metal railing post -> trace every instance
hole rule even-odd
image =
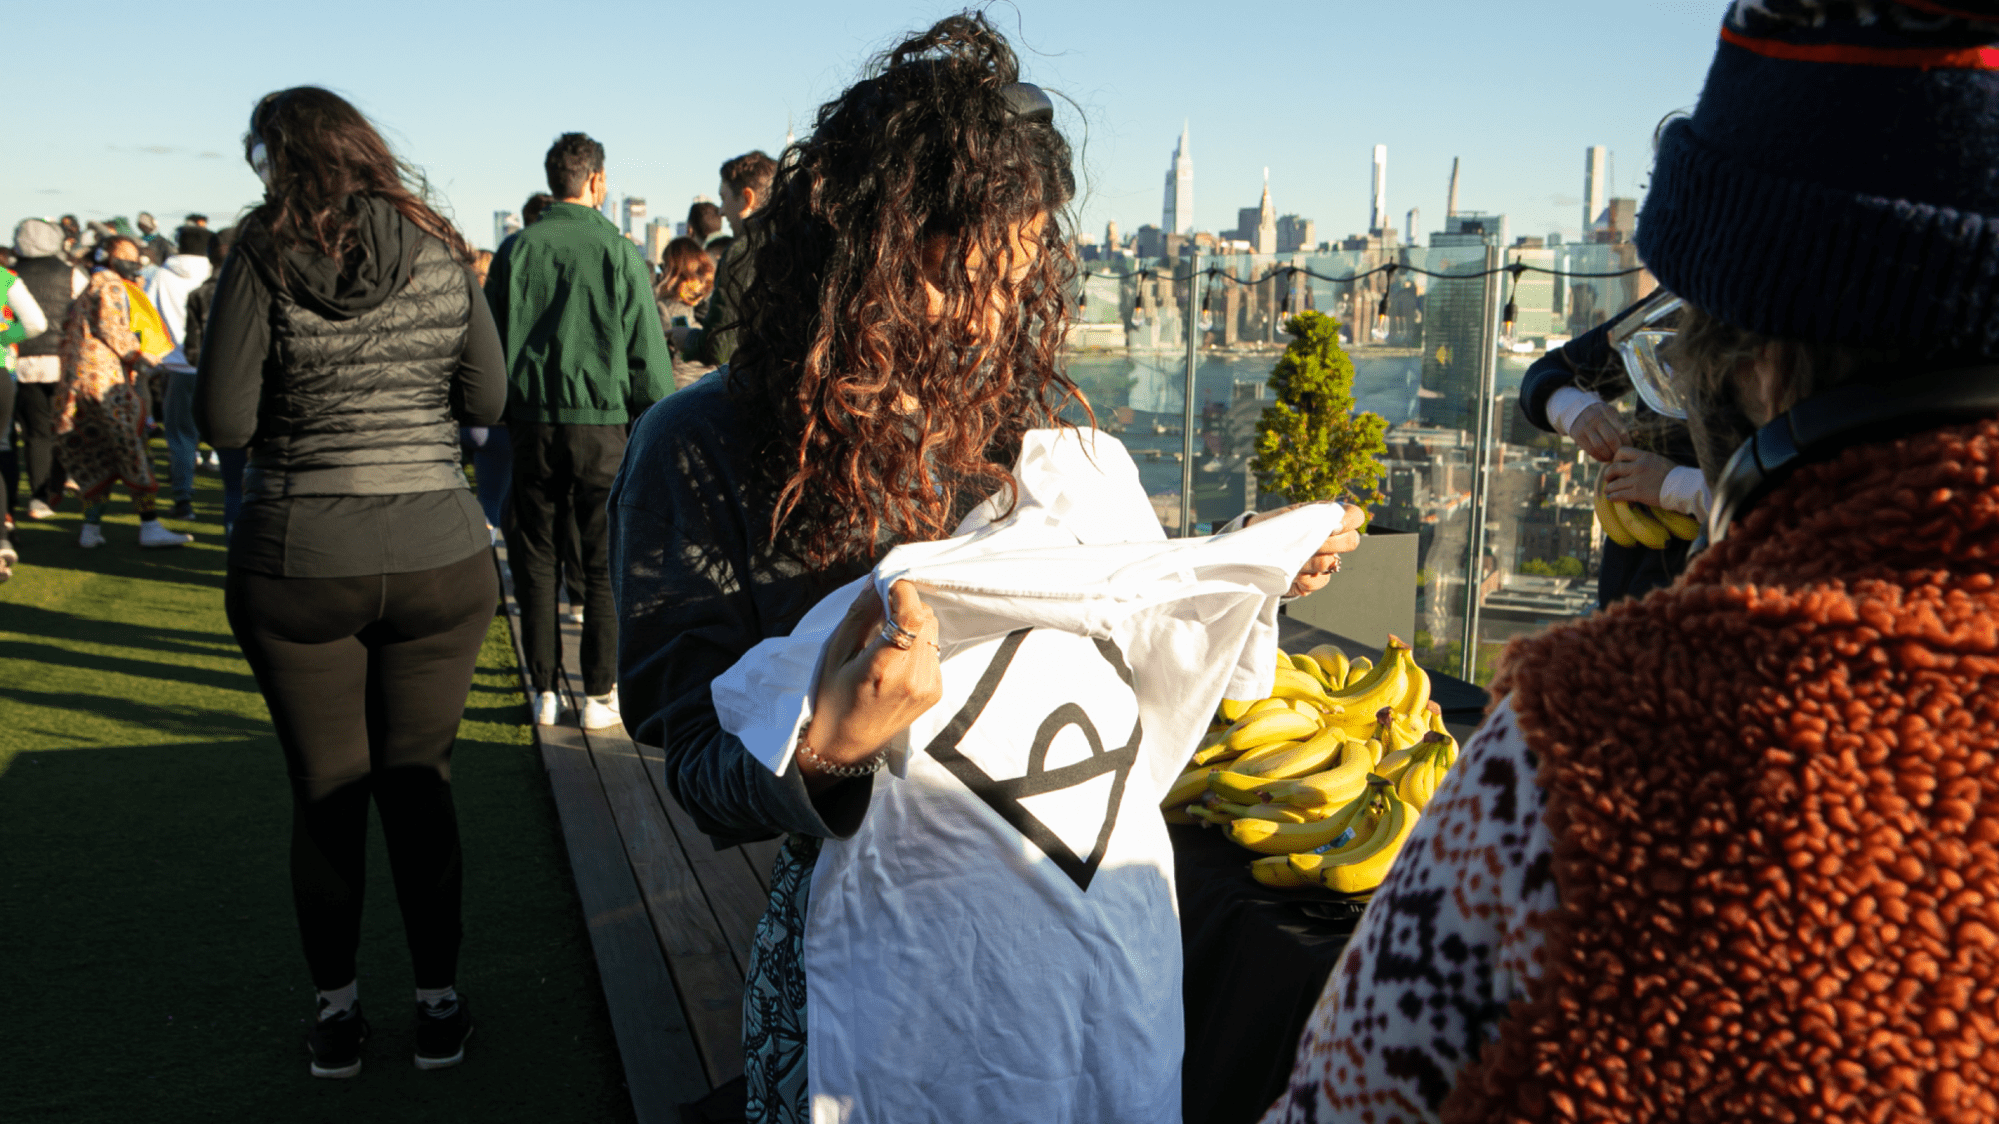
[[[1199,333],[1199,290],[1201,283],[1201,261],[1197,248],[1191,257],[1192,269],[1188,282],[1186,308],[1187,344],[1185,383],[1183,398],[1183,451],[1181,481],[1181,537],[1190,537],[1193,533],[1194,436],[1196,412],[1196,379]]]
[[[1500,269],[1504,252],[1499,246],[1487,246],[1477,381],[1477,405],[1471,504],[1471,525],[1468,543],[1462,653],[1459,677],[1475,683],[1480,615],[1480,592],[1493,448],[1493,415],[1500,322],[1499,296],[1502,290]]]

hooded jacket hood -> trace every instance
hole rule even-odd
[[[354,219],[358,251],[343,263],[305,247],[277,248],[261,223],[251,223],[242,240],[268,287],[284,293],[303,306],[328,319],[343,320],[358,317],[382,304],[406,285],[411,277],[416,250],[427,235],[390,203],[376,196],[348,196],[343,210]]]
[[[30,218],[17,223],[14,233],[14,250],[17,257],[28,258],[51,257],[60,254],[65,236],[59,226],[44,219]]]
[[[166,258],[161,268],[197,285],[207,280],[211,275],[213,267],[206,255],[175,254]]]

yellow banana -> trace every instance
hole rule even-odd
[[[1264,744],[1241,753],[1228,763],[1230,769],[1248,773],[1251,766],[1302,745],[1304,740],[1299,739]]]
[[[1378,739],[1370,738],[1365,741],[1370,760],[1370,769],[1378,765],[1385,753],[1384,748]]]
[[[1324,689],[1332,685],[1328,684],[1325,671],[1314,659],[1305,655],[1293,655],[1290,659],[1292,665],[1299,670],[1311,676]]]
[[[1195,766],[1204,766],[1229,761],[1241,752],[1232,749],[1228,746],[1222,735],[1219,734],[1198,748],[1191,758],[1191,763]]]
[[[1272,742],[1285,741],[1309,737],[1318,731],[1319,723],[1286,708],[1247,716],[1230,727],[1221,737],[1222,744],[1235,751],[1243,751]]]
[[[1444,723],[1441,709],[1433,700],[1425,714],[1424,719],[1429,730],[1441,733],[1448,733]]]
[[[1287,663],[1277,666],[1272,696],[1283,699],[1300,699],[1316,701],[1327,699],[1327,694],[1317,678]]]
[[[1266,886],[1279,889],[1297,889],[1311,885],[1310,881],[1299,875],[1290,868],[1288,856],[1268,856],[1252,861],[1249,869],[1256,881]]]
[[[1349,662],[1347,675],[1343,683],[1343,689],[1351,688],[1364,681],[1373,670],[1375,665],[1371,659],[1363,656],[1354,658]]]
[[[1334,645],[1323,644],[1314,648],[1308,654],[1319,666],[1324,674],[1324,678],[1330,689],[1337,689],[1343,687],[1347,678],[1349,664],[1346,655]]]
[[[1233,841],[1246,848],[1268,855],[1288,855],[1328,846],[1344,834],[1354,819],[1368,809],[1371,799],[1370,794],[1363,793],[1333,815],[1323,820],[1302,824],[1290,824],[1260,819],[1240,819],[1228,826],[1228,834]]]
[[[1218,717],[1225,724],[1230,724],[1242,718],[1256,701],[1223,699],[1218,706]]]
[[[1372,716],[1380,707],[1391,706],[1402,700],[1408,692],[1407,677],[1408,664],[1399,655],[1409,647],[1391,635],[1382,661],[1359,682],[1329,696],[1330,702],[1344,707],[1348,716]]]
[[[1174,809],[1180,808],[1209,792],[1209,775],[1221,771],[1213,768],[1195,768],[1187,771],[1178,777],[1161,803],[1163,808]]]
[[[1247,805],[1230,802],[1218,802],[1210,807],[1234,818],[1257,818],[1276,821],[1281,823],[1302,824],[1310,820],[1303,810],[1284,805],[1262,804]]]
[[[1343,733],[1335,729],[1325,732],[1299,745],[1277,754],[1262,758],[1253,763],[1236,762],[1236,768],[1239,772],[1270,779],[1289,779],[1302,777],[1326,769],[1345,741]]]
[[[1617,513],[1624,521],[1626,528],[1637,541],[1649,549],[1663,549],[1671,539],[1671,534],[1665,526],[1652,517],[1645,505],[1613,500],[1613,506]]]
[[[1661,507],[1654,507],[1650,513],[1663,524],[1675,536],[1681,539],[1690,541],[1697,538],[1701,529],[1700,523],[1695,517]]]
[[[1294,779],[1264,782],[1260,791],[1268,796],[1263,799],[1296,806],[1316,806],[1349,800],[1365,788],[1367,776],[1374,766],[1365,744],[1349,741],[1342,748],[1338,764],[1331,769]]]
[[[1638,541],[1627,527],[1614,503],[1608,499],[1605,489],[1606,481],[1600,472],[1593,496],[1598,521],[1612,542],[1624,547],[1636,546]]]
[[[1251,805],[1274,799],[1271,795],[1272,786],[1279,783],[1249,774],[1228,770],[1217,769],[1209,772],[1205,778],[1204,792],[1212,793],[1226,801]]]
[[[1346,863],[1321,867],[1318,873],[1321,883],[1329,889],[1349,894],[1371,891],[1381,885],[1421,815],[1391,790],[1385,795],[1389,806],[1381,827],[1370,837],[1368,854],[1355,856]]]
[[[1399,781],[1403,774],[1410,766],[1414,760],[1416,751],[1414,747],[1409,747],[1386,754],[1381,762],[1377,764],[1373,772],[1378,776],[1392,783]]]
[[[1341,832],[1327,843],[1307,851],[1291,854],[1291,865],[1297,873],[1316,881],[1318,871],[1323,865],[1345,862],[1346,858],[1365,845],[1379,829],[1387,807],[1382,788],[1371,783],[1368,788],[1333,817],[1328,819],[1329,825],[1336,822]]]
[[[1188,804],[1183,811],[1189,816],[1199,821],[1212,825],[1227,828],[1232,826],[1235,820],[1225,814],[1198,804]]]
[[[1414,759],[1398,781],[1396,787],[1397,794],[1419,811],[1426,810],[1445,771],[1441,756],[1441,745],[1425,742],[1416,750]]]
[[[1398,712],[1413,719],[1421,716],[1429,704],[1431,693],[1431,682],[1427,671],[1415,663],[1412,650],[1404,649],[1397,652],[1397,658],[1405,662],[1405,676],[1408,682],[1408,688],[1400,701],[1395,705]]]
[[[1256,701],[1248,705],[1240,717],[1245,718],[1255,715],[1291,709],[1287,700],[1272,697]]]

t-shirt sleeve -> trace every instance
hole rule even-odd
[[[663,747],[667,787],[705,833],[725,844],[764,839],[787,832],[844,839],[858,829],[869,800],[872,778],[843,782],[813,799],[795,764],[775,775],[722,727],[711,695],[712,682],[764,638],[751,590],[753,578],[748,526],[737,489],[698,440],[687,439],[659,410],[642,416],[610,498],[612,573],[619,623],[619,679],[622,711],[635,742]]]
[[[1265,1121],[1434,1121],[1462,1068],[1492,1039],[1511,1002],[1525,996],[1528,981],[1540,974],[1534,957],[1542,944],[1540,918],[1560,906],[1552,873],[1552,840],[1543,822],[1544,794],[1536,782],[1534,760],[1509,703],[1500,702],[1468,744],[1440,787],[1326,983],[1297,1050],[1288,1090],[1270,1109]]]

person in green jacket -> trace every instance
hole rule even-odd
[[[585,594],[581,668],[586,697],[580,721],[590,730],[620,722],[616,692],[616,622],[610,582],[606,502],[624,452],[629,422],[673,389],[671,359],[653,300],[650,272],[639,251],[598,210],[607,194],[603,145],[579,132],[559,137],[544,159],[549,186],[556,199],[536,222],[508,241],[493,263],[484,288],[507,355],[509,386],[507,417],[514,450],[512,501],[518,529],[513,569],[538,723],[554,724],[563,711],[554,683],[559,667],[557,528],[576,527]]]

